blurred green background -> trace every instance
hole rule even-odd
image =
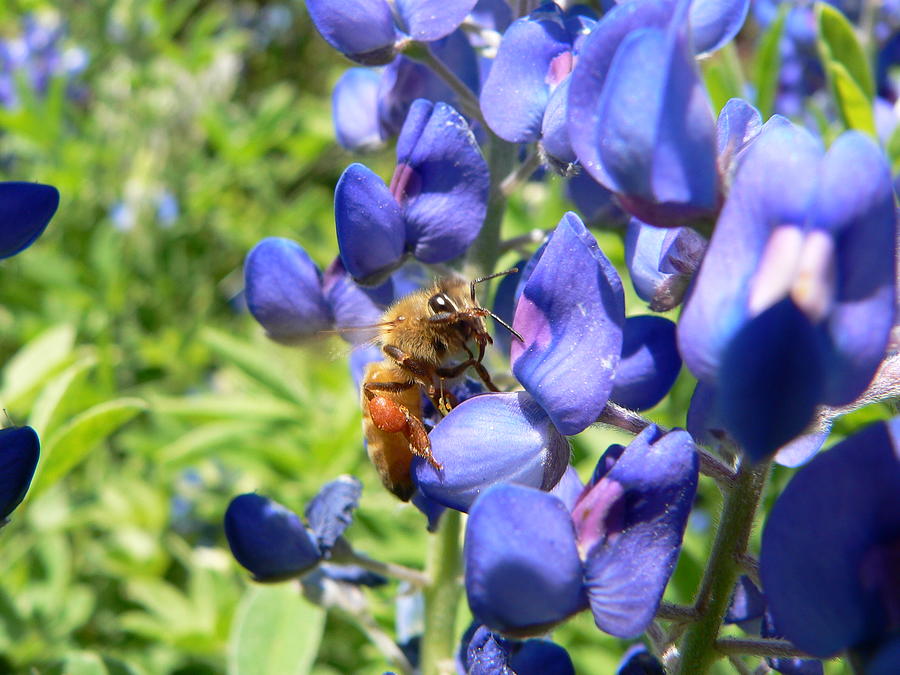
[[[241,306],[242,261],[249,248],[265,235],[288,236],[300,242],[323,268],[335,256],[332,187],[352,157],[335,145],[330,117],[330,87],[348,64],[316,35],[301,4],[184,0],[71,1],[67,2],[7,2],[0,6],[1,58],[32,58],[0,84],[0,179],[50,182],[62,193],[59,210],[44,236],[27,252],[0,265],[0,403],[12,423],[34,425],[42,439],[42,457],[31,493],[0,536],[0,673],[219,673],[234,668],[254,650],[254,630],[299,653],[298,673],[380,673],[390,668],[354,617],[339,611],[325,612],[301,599],[292,583],[259,590],[229,554],[220,523],[230,497],[256,489],[299,511],[322,484],[345,472],[358,476],[366,486],[349,538],[357,549],[379,559],[422,567],[426,536],[422,515],[384,492],[362,449],[357,398],[346,364],[347,347],[332,337],[295,350],[272,344]],[[666,597],[687,604],[700,577],[720,496],[705,480],[681,561]],[[585,613],[554,633],[584,673],[612,673],[625,645],[598,632]],[[557,181],[530,185],[510,203],[504,228],[507,235],[553,226],[567,208]],[[592,429],[574,440],[575,464],[585,477],[615,433]],[[664,425],[682,425],[692,380],[684,373],[675,391],[650,417]],[[378,625],[393,634],[395,583],[364,594]],[[622,246],[617,234],[600,235],[605,252],[621,266]],[[386,177],[393,162],[390,149],[365,161]],[[631,314],[645,310],[631,293]],[[460,634],[469,620],[466,609],[459,618]],[[23,35],[37,43],[23,48]]]

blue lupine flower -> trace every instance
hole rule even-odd
[[[738,167],[732,188],[679,323],[679,346],[686,364],[699,379],[717,388],[716,416],[753,459],[765,457],[801,433],[811,421],[816,405],[842,406],[852,402],[867,387],[883,357],[894,315],[894,257],[896,218],[890,172],[883,154],[869,138],[856,132],[844,133],[825,154],[813,136],[784,122],[766,129],[752,144]]]
[[[297,577],[310,572],[322,561],[329,559],[332,550],[352,520],[352,511],[356,508],[361,490],[361,483],[351,476],[343,476],[324,486],[317,496],[308,504],[305,513],[309,526],[305,525],[297,514],[272,500],[254,493],[245,493],[234,498],[226,511],[224,522],[226,536],[235,559],[252,574],[255,581],[272,582]]]
[[[613,228],[624,226],[628,221],[628,216],[619,206],[612,192],[599,183],[587,172],[580,171],[566,180],[566,194],[576,207],[585,223],[590,227]]]
[[[376,70],[358,67],[346,70],[336,84],[332,93],[332,115],[336,139],[342,147],[355,152],[366,152],[381,148],[385,144],[381,134],[378,116],[378,92],[381,75]]]
[[[498,482],[512,482],[546,490],[553,488],[566,470],[570,450],[563,436],[578,434],[596,420],[609,398],[622,349],[624,298],[619,277],[579,218],[571,213],[565,215],[545,246],[527,264],[513,322],[524,342],[513,341],[511,353],[512,370],[526,391],[486,394],[474,397],[454,409],[431,431],[432,454],[445,467],[441,473],[428,464],[414,459],[413,470],[417,486],[427,496],[449,507],[465,511],[482,490]]]
[[[342,175],[335,189],[335,217],[340,255],[346,270],[357,282],[369,285],[380,282],[410,255],[425,263],[444,262],[463,254],[479,232],[485,216],[489,183],[487,165],[465,121],[460,114],[447,104],[416,100],[411,107],[397,144],[397,165],[389,187],[369,169],[360,164],[352,164]]]
[[[575,161],[566,127],[566,107],[568,95],[568,81],[581,42],[596,23],[596,17],[586,7],[577,7],[565,12],[552,2],[543,5],[526,16],[513,22],[504,34],[497,55],[481,93],[480,104],[487,124],[500,137],[515,144],[542,140],[543,151],[559,162],[570,163]]]
[[[617,669],[616,675],[665,675],[665,670],[657,658],[647,650],[643,644],[638,643],[631,646],[623,656]]]
[[[612,445],[600,460],[594,475],[571,512],[559,498],[532,488],[507,484],[495,485],[476,500],[470,512],[465,544],[466,591],[473,616],[486,626],[505,635],[520,636],[540,634],[576,612],[590,607],[599,628],[618,637],[635,637],[644,631],[654,616],[680,550],[682,537],[697,485],[698,459],[689,435],[682,430],[663,434],[652,425],[639,434],[627,448]]]
[[[0,259],[10,257],[29,247],[42,233],[57,209],[59,202],[59,194],[55,187],[38,183],[16,182],[0,182]]]
[[[695,63],[687,21],[690,1],[649,0],[618,5],[605,15],[582,44],[579,59],[570,77],[568,111],[570,141],[580,163],[596,180],[614,192],[625,210],[648,223],[661,226],[676,226],[714,217],[721,203],[721,186],[716,166],[715,129],[712,110]]]
[[[698,443],[714,447],[724,446],[728,448],[737,447],[737,443],[726,430],[724,421],[718,416],[717,403],[718,397],[714,387],[703,382],[698,382],[691,399],[687,415],[687,429]],[[777,449],[773,456],[773,461],[783,466],[796,467],[805,463],[819,451],[827,438],[831,428],[831,421],[822,421],[820,428],[811,429],[791,440]]]
[[[633,218],[626,229],[625,244],[625,261],[637,295],[648,303],[651,310],[660,312],[672,310],[681,303],[692,279],[701,262],[707,246],[707,240],[690,228],[662,228],[649,225]]]
[[[38,462],[40,443],[36,432],[28,426],[0,428],[0,527],[4,524],[8,516],[23,500],[31,483]]]
[[[798,471],[772,507],[763,532],[760,563],[762,580],[776,630],[804,651],[819,657],[829,657],[848,648],[867,672],[895,673],[900,664],[896,633],[900,625],[900,589],[897,572],[900,555],[900,417],[885,423],[877,423],[851,436],[818,456]],[[881,670],[866,665],[867,660],[876,663],[886,658],[894,668]]]
[[[681,359],[677,349],[675,323],[663,317],[648,315],[630,317],[626,318],[623,336],[622,357],[618,366],[610,399],[624,407],[639,411],[651,408],[661,401],[673,386],[681,367]]]
[[[446,36],[459,26],[474,6],[477,0],[398,0],[394,4],[383,0],[342,0],[339,4],[329,0],[306,0],[306,6],[311,18],[318,31],[329,44],[349,58],[365,65],[382,65],[391,61],[395,55],[410,39],[420,42],[431,42]],[[401,24],[396,26],[392,5]]]
[[[574,664],[564,648],[546,639],[532,639],[521,641],[505,638],[492,632],[484,626],[474,624],[463,640],[460,650],[463,657],[460,672],[463,675],[575,675]]]

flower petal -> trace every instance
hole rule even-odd
[[[279,342],[294,343],[331,327],[333,322],[331,310],[323,294],[321,272],[302,247],[287,238],[269,237],[261,241],[248,253],[244,268],[247,304],[250,312],[263,327],[270,338]]]
[[[584,486],[577,472],[573,466],[569,465],[559,481],[549,492],[561,500],[566,504],[567,508],[571,511],[584,490]]]
[[[325,484],[307,506],[304,513],[310,528],[316,536],[319,549],[325,557],[337,540],[351,523],[353,510],[357,507],[362,490],[362,485],[359,480],[352,476],[345,475]]]
[[[736,583],[728,610],[722,623],[728,624],[741,623],[760,618],[765,614],[766,607],[765,598],[759,589],[747,575],[741,575]]]
[[[613,228],[625,225],[628,221],[628,217],[618,205],[612,192],[599,183],[587,172],[581,171],[566,181],[566,194],[576,207],[585,223],[590,227]]]
[[[338,3],[327,0],[306,0],[306,8],[315,26],[326,42],[349,58],[365,65],[381,65],[391,61],[395,53],[394,46],[396,31],[389,4],[384,0],[343,0]]]
[[[835,304],[827,321],[830,347],[824,403],[834,406],[845,405],[856,399],[870,382],[883,357],[895,315],[895,247],[897,224],[891,173],[884,155],[873,141],[860,132],[847,132],[838,138],[825,155],[812,218],[815,226],[827,230],[834,237],[837,272]]]
[[[715,382],[722,354],[728,342],[750,315],[749,302],[751,286],[772,231],[780,224],[804,224],[814,192],[822,153],[821,145],[806,131],[793,125],[777,125],[763,132],[749,148],[737,171],[733,184],[698,273],[689,299],[679,320],[679,346],[684,362],[698,379],[711,383]]]
[[[544,112],[550,97],[551,85],[548,77],[553,61],[572,49],[572,38],[563,20],[563,11],[555,4],[547,3],[528,15],[515,21],[505,32],[490,72],[482,90],[480,101],[482,111],[489,127],[502,139],[515,143],[530,142],[539,139]]]
[[[656,657],[648,651],[645,645],[639,643],[631,646],[623,656],[615,675],[665,675],[665,671],[662,665]]]
[[[384,145],[384,140],[381,135],[378,114],[378,92],[381,75],[371,68],[350,68],[340,77],[332,92],[332,118],[334,123],[336,139],[341,146],[353,152],[368,152],[378,149]]]
[[[43,232],[57,209],[59,202],[59,193],[55,187],[38,183],[20,182],[0,182],[0,260],[14,255],[31,245]]]
[[[414,479],[419,489],[428,497],[450,508],[466,512],[479,494],[495,483],[513,483],[548,490],[558,482],[566,469],[570,452],[568,443],[556,430],[540,406],[525,392],[480,395],[466,400],[450,412],[430,433],[433,456],[444,468],[440,471],[418,458],[413,460]]]
[[[30,426],[8,427],[0,431],[0,525],[23,500],[30,486],[39,458],[40,443],[36,432]]]
[[[466,590],[470,608],[475,618],[491,629],[513,636],[539,634],[587,605],[582,586],[582,565],[576,548],[571,519],[565,505],[555,497],[536,490],[516,485],[497,485],[488,490],[473,506],[467,525],[464,550]]]
[[[631,638],[641,634],[653,618],[678,557],[685,528],[697,487],[699,464],[692,440],[687,432],[678,430],[662,435],[656,426],[649,426],[629,444],[614,463],[579,502],[572,514],[581,547],[593,541],[585,556],[585,582],[596,624],[602,630],[618,637]],[[591,505],[595,502],[602,503],[618,494],[618,503],[602,507],[609,517],[597,522],[591,515]],[[599,539],[584,528],[592,524],[604,528]]]
[[[720,112],[716,122],[717,134],[717,146],[719,170],[725,181],[729,185],[738,162],[743,153],[761,131],[762,127],[761,115],[757,109],[742,99],[734,98],[728,101]],[[714,4],[707,1],[708,5]]]
[[[681,360],[676,343],[676,325],[671,321],[660,316],[645,315],[626,318],[621,360],[617,369],[610,399],[624,407],[639,411],[653,407],[666,396],[674,383],[681,368]]]
[[[344,171],[335,188],[335,220],[340,256],[346,270],[359,283],[370,285],[377,282],[401,263],[404,253],[405,230],[400,207],[383,181],[364,165],[354,163]]]
[[[398,142],[398,165],[391,188],[401,205],[406,223],[406,246],[420,261],[431,264],[448,261],[463,254],[480,232],[486,212],[490,179],[487,165],[465,119],[449,105],[418,100],[413,103]]]
[[[689,19],[694,51],[698,55],[715,51],[736,36],[745,22],[750,6],[750,0],[694,0],[691,4]]]
[[[763,532],[761,552],[761,576],[777,631],[803,651],[825,658],[854,645],[871,644],[885,637],[900,605],[895,579],[878,577],[872,556],[883,543],[895,542],[900,528],[900,422],[896,418],[888,424],[873,424],[819,455],[797,472],[771,509]]]
[[[225,513],[225,532],[232,552],[237,561],[250,572],[257,581],[279,581],[301,575],[317,565],[321,556],[315,540],[296,514],[274,501],[254,493],[246,493],[234,498]]]
[[[430,42],[446,36],[457,29],[475,5],[477,0],[396,0],[397,9],[404,22],[408,34],[415,40],[422,42]]]
[[[568,435],[577,434],[595,421],[608,399],[621,352],[624,321],[624,297],[621,282],[615,269],[599,248],[596,241],[574,213],[568,213],[562,219],[551,237],[524,288],[517,306],[513,326],[524,338],[524,343],[514,340],[511,353],[514,374],[545,410],[561,433]]]

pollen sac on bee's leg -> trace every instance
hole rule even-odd
[[[374,424],[383,431],[391,433],[401,432],[408,428],[407,419],[408,413],[398,404],[386,398],[380,396],[376,396],[368,401],[368,406],[369,414]]]

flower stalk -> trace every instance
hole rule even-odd
[[[460,577],[461,571],[461,548],[460,544],[461,516],[457,510],[447,510],[442,517],[438,530],[431,539],[428,553],[427,572],[431,580],[425,591],[425,627],[421,645],[421,666],[423,675],[439,675],[447,670],[443,664],[452,663],[456,640],[456,616],[461,593]]]

